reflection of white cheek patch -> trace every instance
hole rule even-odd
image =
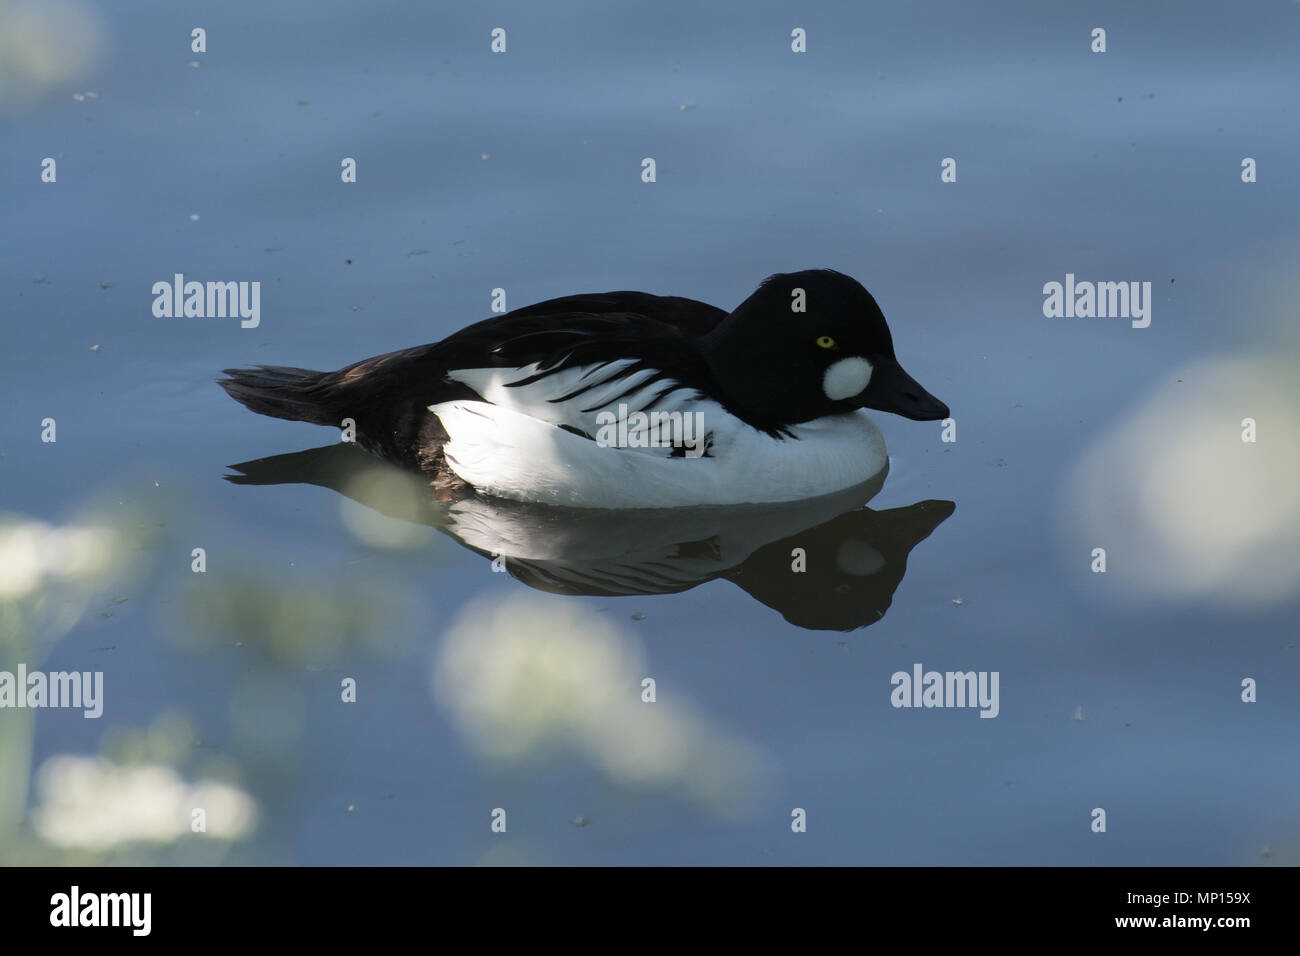
[[[872,546],[860,540],[849,538],[842,541],[836,551],[835,562],[837,569],[847,574],[863,577],[878,573],[885,565],[885,560],[882,554]]]
[[[868,386],[873,370],[872,364],[860,357],[849,357],[837,361],[828,367],[823,377],[823,391],[830,400],[841,400],[855,396]]]

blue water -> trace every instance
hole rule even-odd
[[[12,796],[0,816],[0,861],[375,863],[1295,864],[1300,861],[1300,792],[1295,370],[1295,338],[1297,3],[1036,5],[697,5],[669,2],[640,5],[338,3],[85,5],[99,54],[21,103],[22,71],[7,63],[0,107],[1,508],[55,526],[120,521],[112,580],[90,591],[74,621],[59,628],[44,613],[66,595],[52,579],[9,600],[0,668],[104,671],[105,713],[0,710],[0,754]],[[308,483],[238,484],[228,466],[335,443],[337,432],[251,415],[213,384],[221,369],[266,362],[323,369],[440,338],[489,314],[492,289],[505,288],[511,308],[574,292],[639,289],[734,307],[770,272],[830,266],[859,278],[882,304],[903,366],[953,410],[958,440],[942,442],[939,425],[879,415],[893,462],[872,512],[951,502],[924,535],[858,515],[809,554],[885,561],[886,572],[781,586],[791,547],[835,512],[766,535],[769,519],[595,532],[559,525],[505,526],[545,564],[607,575],[621,544],[651,562],[694,542],[680,592],[615,596],[531,587],[406,508],[394,475],[375,498]],[[186,784],[222,779],[257,810],[243,827],[211,800],[209,836],[191,832],[192,796],[169,803],[110,774],[74,785],[42,771],[63,756],[102,756],[116,767],[167,766]],[[913,667],[1000,673],[1000,713],[891,707],[891,676]],[[178,272],[197,280],[261,281],[261,322],[153,316],[151,287]],[[1095,281],[1150,281],[1153,321],[1044,318],[1042,285],[1069,274]],[[1137,478],[1076,492],[1078,469],[1116,430],[1136,421],[1153,453]],[[1204,447],[1176,411],[1194,405],[1226,440],[1212,467],[1252,449],[1235,481],[1176,464]],[[103,790],[114,786],[184,821],[155,840],[133,837]],[[59,814],[106,814],[101,837],[57,835]],[[846,632],[816,625],[837,599],[873,620]],[[1202,364],[1246,362],[1220,398]],[[1139,506],[1166,518],[1104,525],[1140,494]],[[1173,394],[1174,423],[1141,417],[1161,394]],[[1244,416],[1261,421],[1257,446],[1236,439]],[[1133,455],[1104,460],[1097,474],[1120,476]],[[1107,573],[1090,571],[1095,546],[1108,547]],[[1107,29],[1107,53],[1090,52],[1092,28]],[[357,159],[357,183],[340,182],[342,158]],[[192,27],[207,29],[207,52],[190,51]],[[57,182],[40,182],[42,158],[57,160]],[[1257,160],[1258,182],[1241,182],[1242,158]],[[793,28],[807,29],[807,53],[790,51]],[[957,160],[957,182],[939,181],[944,157]],[[1243,678],[1258,682],[1258,703],[1241,701]],[[642,158],[655,158],[657,182],[641,182]],[[508,34],[505,54],[488,49],[496,26]],[[807,811],[807,833],[791,832],[793,809]]]

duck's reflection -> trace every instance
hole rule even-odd
[[[833,495],[781,505],[685,508],[668,511],[605,511],[566,509],[497,499],[471,494],[442,499],[420,477],[383,463],[351,445],[341,444],[235,464],[227,480],[241,484],[307,483],[331,488],[388,517],[430,525],[493,561],[529,587],[558,594],[615,596],[676,593],[724,577],[800,628],[850,630],[872,624],[884,615],[905,573],[908,554],[956,509],[952,501],[926,500],[907,507],[876,511],[863,506],[882,487],[885,475]],[[384,481],[365,480],[378,470],[384,472]],[[409,493],[393,494],[395,481]]]

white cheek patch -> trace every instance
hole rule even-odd
[[[830,400],[842,400],[855,396],[868,386],[874,367],[862,357],[848,357],[835,362],[827,368],[823,380],[823,391]]]

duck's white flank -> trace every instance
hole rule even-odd
[[[564,424],[592,436],[599,434],[598,414],[626,405],[629,414],[640,411],[669,384],[663,380],[645,384],[654,373],[647,371],[605,382],[629,362],[618,362],[563,370],[524,387],[506,387],[533,374],[536,368],[456,370],[449,375],[474,389],[485,401],[450,401],[429,406],[450,436],[444,450],[448,466],[461,478],[482,492],[517,500],[597,508],[651,508],[793,501],[839,491],[869,479],[888,464],[883,435],[864,411],[826,417],[790,428],[794,436],[778,440],[754,429],[693,389],[679,388],[654,405],[654,410],[700,415],[709,439],[709,453],[702,457],[670,457],[669,447],[608,447],[559,427]],[[565,402],[551,401],[593,382],[595,387]]]

